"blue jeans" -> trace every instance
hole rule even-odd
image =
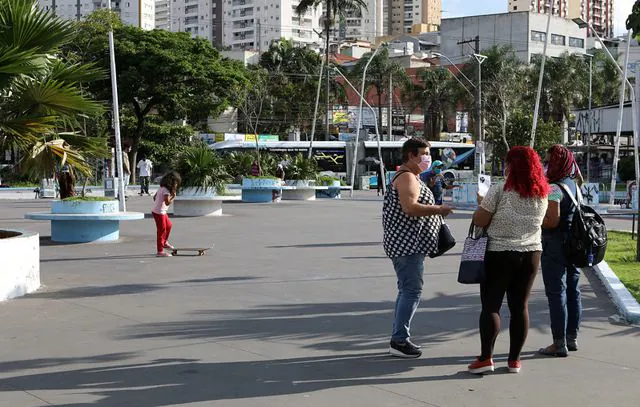
[[[406,340],[410,335],[410,328],[411,322],[419,304],[420,298],[422,292],[425,254],[415,254],[391,259],[397,276],[397,281],[398,293],[395,306],[393,329],[391,340],[400,342]]]
[[[541,260],[542,272],[550,312],[551,330],[555,344],[566,344],[566,339],[576,339],[578,333],[582,312],[581,295],[579,287],[580,270],[567,263],[561,239],[554,237],[550,238],[544,237],[543,242],[543,251]]]

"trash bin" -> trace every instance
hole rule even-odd
[[[104,183],[104,196],[107,197],[117,197],[118,195],[118,178],[105,178]]]

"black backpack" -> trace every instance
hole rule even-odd
[[[558,184],[572,200],[575,207],[569,234],[564,244],[565,255],[569,263],[578,268],[594,266],[601,262],[604,258],[607,246],[607,232],[605,223],[601,217],[594,209],[587,205],[582,204],[582,195],[579,188],[577,188],[576,198],[567,185],[559,182]]]

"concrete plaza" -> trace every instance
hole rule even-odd
[[[23,298],[0,303],[0,407],[73,406],[159,407],[164,406],[523,406],[637,406],[640,402],[640,327],[611,324],[608,317],[616,313],[605,291],[593,273],[582,278],[584,317],[580,338],[580,351],[562,359],[536,357],[533,351],[550,343],[548,312],[540,275],[537,279],[530,303],[531,329],[524,351],[522,374],[506,374],[508,310],[503,308],[503,331],[496,345],[497,372],[481,377],[468,374],[465,366],[480,352],[477,325],[480,308],[478,287],[459,285],[456,280],[459,259],[471,212],[457,212],[449,221],[460,243],[446,256],[428,261],[422,303],[413,325],[413,339],[424,346],[421,359],[401,360],[386,355],[396,292],[394,272],[381,247],[380,200],[371,192],[357,192],[354,199],[285,202],[275,205],[224,204],[226,216],[215,218],[175,218],[171,241],[175,246],[216,246],[202,257],[155,258],[155,227],[152,219],[122,223],[121,242],[108,244],[57,245],[48,241],[49,223],[23,220],[23,213],[48,209],[48,201],[0,201],[0,228],[27,229],[41,233],[41,291]],[[128,201],[129,210],[148,211],[152,201],[147,197],[133,197]]]

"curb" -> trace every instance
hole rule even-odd
[[[593,267],[593,269],[605,286],[623,319],[632,324],[636,324],[640,323],[640,305],[622,283],[617,276],[605,261],[604,261]]]

